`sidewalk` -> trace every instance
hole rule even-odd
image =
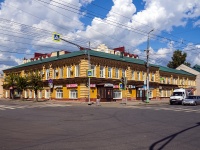
[[[25,100],[23,101],[19,99],[11,100],[13,99],[8,99],[0,98],[0,101],[3,101],[15,103],[21,103],[38,104],[61,104],[66,105],[79,106],[96,106],[96,102],[92,102],[90,103],[91,105],[87,102],[76,101],[72,101],[56,100],[40,100],[37,102],[36,102],[32,100]],[[150,100],[149,103],[144,102],[139,100],[127,101],[126,103],[126,101],[106,102],[100,102],[100,106],[111,107],[128,106],[141,106],[158,105],[164,105],[169,104],[169,100],[165,99],[167,100]]]

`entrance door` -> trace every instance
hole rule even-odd
[[[146,91],[142,89],[139,88],[135,91],[137,91],[136,100],[144,100],[142,101],[146,100]]]
[[[113,99],[113,89],[109,88],[106,88],[106,101],[112,101]]]
[[[98,92],[99,95],[100,93],[101,101],[106,102],[112,101],[113,99],[113,88],[100,87],[99,86],[97,90]]]

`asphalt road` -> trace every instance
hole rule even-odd
[[[173,150],[200,150],[200,106],[163,105],[143,106],[131,106],[109,107],[100,106],[76,105],[36,103],[17,103],[0,101],[0,149],[3,150],[149,150],[156,150],[160,149]]]

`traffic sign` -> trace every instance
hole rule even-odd
[[[119,89],[124,89],[125,88],[123,83],[119,83]]]
[[[50,79],[49,78],[48,83],[53,83],[53,81],[54,80]]]
[[[56,33],[53,33],[53,40],[56,42],[60,42],[61,39],[60,34]]]
[[[92,70],[87,70],[87,75],[88,77],[92,77]]]

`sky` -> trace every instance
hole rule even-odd
[[[200,4],[199,0],[148,0],[0,0],[0,72],[5,69],[21,64],[24,58],[32,58],[35,52],[44,53],[49,53],[60,50],[75,51],[80,50],[75,46],[65,42],[54,42],[51,35],[55,32],[60,34],[62,38],[82,46],[87,47],[95,48],[100,44],[104,44],[111,49],[118,47],[124,46],[129,53],[137,54],[141,60],[146,60],[147,39],[149,35],[150,63],[166,66],[170,60],[175,50],[180,50],[187,53],[187,61],[193,66],[200,63]]]

